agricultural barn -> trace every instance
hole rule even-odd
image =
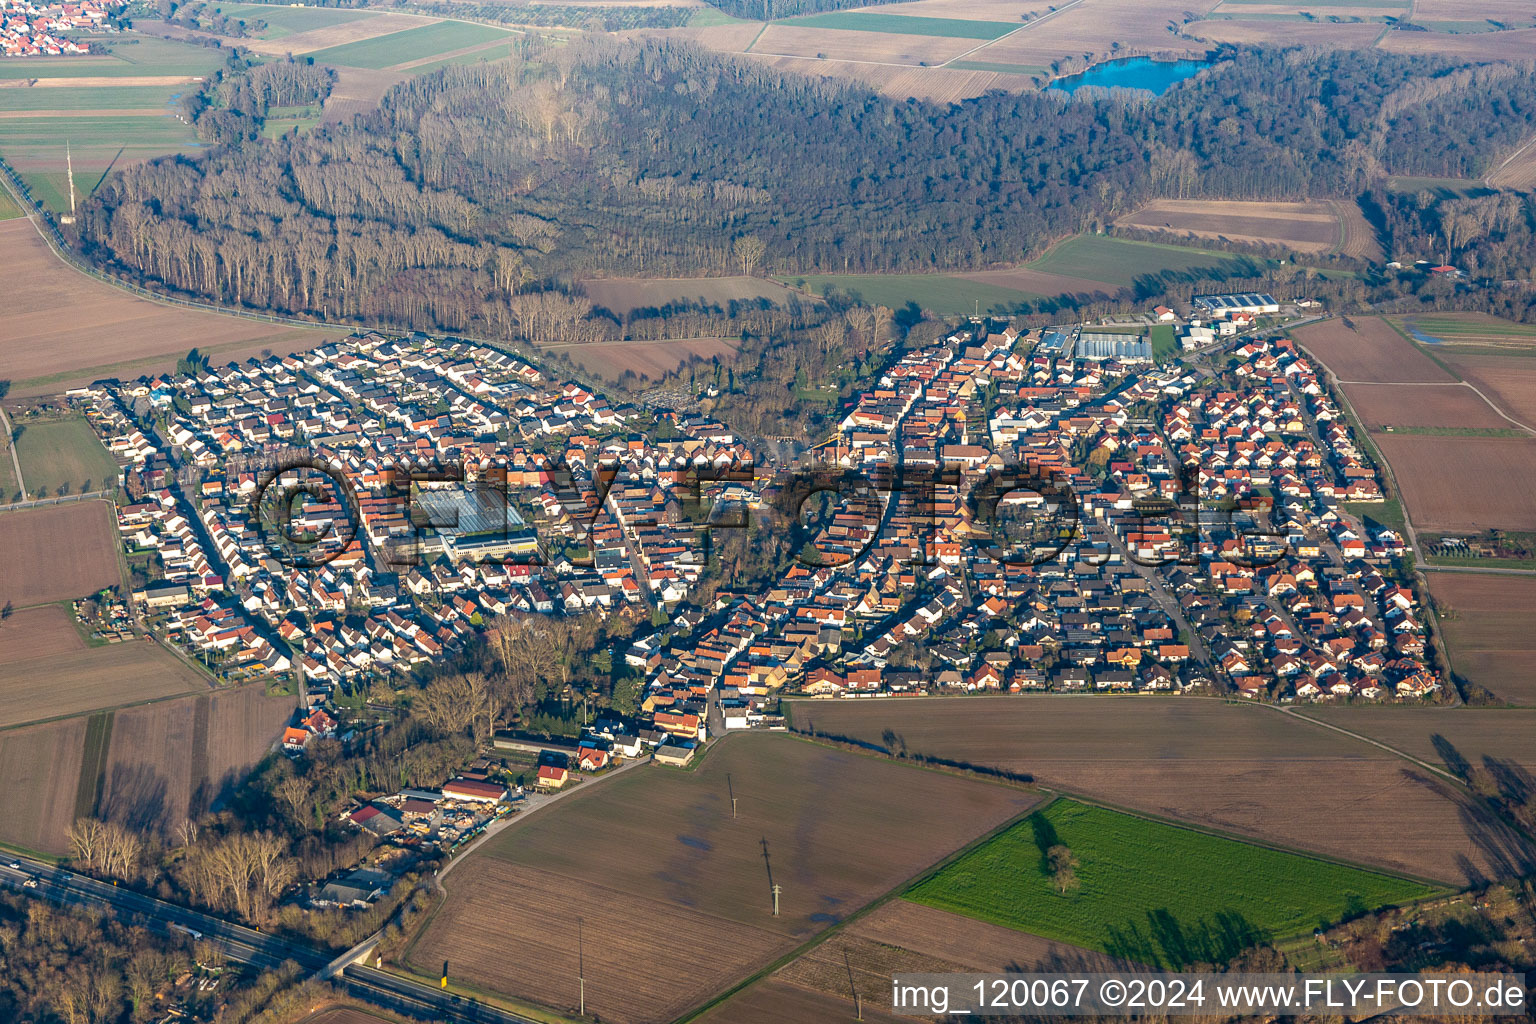
[[[1248,293],[1244,294],[1212,295],[1193,296],[1192,302],[1197,309],[1214,318],[1228,316],[1238,313],[1258,314],[1279,312],[1279,306],[1273,296],[1266,294]]]

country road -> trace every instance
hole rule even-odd
[[[4,410],[0,407],[0,426],[4,431],[5,442],[13,467],[17,490],[26,495],[26,488],[14,441],[12,437],[12,430],[10,422]]]

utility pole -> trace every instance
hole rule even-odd
[[[585,1017],[584,972],[583,920],[578,916],[578,968],[579,990],[579,1014]]]
[[[68,218],[63,222],[69,224],[74,223],[76,215],[76,196],[72,170],[72,156],[69,143],[67,139],[66,144],[66,163],[70,202],[70,212]]]
[[[727,773],[727,777],[728,789],[730,796],[732,807],[732,817],[734,821],[737,817],[737,799],[734,795],[732,779],[730,773]]]
[[[772,887],[773,899],[773,916],[779,916],[779,900],[781,892],[781,886],[776,883]]]

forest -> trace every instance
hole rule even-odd
[[[440,69],[397,86],[377,111],[351,124],[261,141],[250,127],[278,88],[323,95],[330,83],[301,64],[249,70],[204,92],[211,151],[128,168],[104,183],[81,217],[79,245],[95,261],[156,286],[249,307],[490,336],[583,340],[614,335],[618,326],[581,299],[574,281],[595,274],[673,275],[960,269],[1015,264],[1074,232],[1097,229],[1150,197],[1284,199],[1357,196],[1381,187],[1387,175],[1478,176],[1496,153],[1530,132],[1536,113],[1536,63],[1454,69],[1440,60],[1373,52],[1223,49],[1215,66],[1158,99],[1131,93],[989,95],[955,105],[888,100],[854,85],[792,76],[676,41],[585,38],[549,50],[525,42],[520,58]]]

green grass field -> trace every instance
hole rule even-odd
[[[98,85],[39,88],[9,88],[0,90],[0,111],[23,115],[0,120],[0,154],[17,169],[36,199],[57,213],[68,209],[65,163],[66,143],[72,152],[76,185],[81,197],[89,193],[112,167],[165,154],[195,152],[200,146],[193,130],[169,114],[174,96],[199,87],[194,81],[182,84],[112,88]],[[93,43],[110,48],[110,55],[68,59],[0,61],[0,79],[35,78],[59,79],[140,76],[195,78],[205,76],[223,64],[218,50],[128,33],[92,38]],[[137,114],[128,111],[162,111],[166,113]],[[45,116],[54,112],[73,112],[66,116]]]
[[[374,16],[374,12],[368,11],[310,7],[296,8],[278,5],[230,3],[209,5],[213,10],[232,18],[249,22],[259,20],[266,22],[268,29],[260,34],[261,39],[278,39],[299,33],[346,23]]]
[[[104,46],[110,53],[85,57],[0,60],[0,79],[146,76],[203,76],[221,67],[225,61],[219,50],[171,40],[126,33],[122,35],[85,36],[95,50]]]
[[[510,36],[511,32],[491,27],[460,22],[441,22],[434,24],[328,48],[305,55],[316,62],[370,69],[379,69],[464,48]]]
[[[120,35],[87,35],[92,49],[106,48],[106,54],[87,57],[46,57],[39,60],[0,60],[0,78],[120,78],[129,75],[206,75],[224,65],[224,58],[217,49],[144,35],[124,34]]]
[[[1193,273],[1197,276],[1216,276],[1235,275],[1254,262],[1251,258],[1195,248],[1130,240],[1104,235],[1079,235],[1061,242],[1027,266],[1032,269],[1129,287],[1145,275],[1167,272]]]
[[[67,493],[78,493],[87,489],[101,489],[115,480],[119,468],[86,422],[78,418],[12,424],[23,429],[15,446],[29,495],[57,495],[60,487],[67,487]]]
[[[292,130],[306,131],[318,125],[322,119],[321,107],[317,106],[282,106],[270,108],[262,127],[263,137],[276,138]]]
[[[776,278],[782,283],[807,288],[818,295],[826,295],[829,289],[841,292],[870,305],[883,305],[896,310],[913,301],[923,309],[941,315],[970,315],[978,309],[983,313],[1011,311],[1043,296],[945,275],[876,275],[803,275]]]
[[[12,219],[23,216],[23,212],[13,199],[8,191],[0,190],[0,221]]]
[[[1388,320],[1401,329],[1412,327],[1425,334],[1447,342],[1456,343],[1464,340],[1473,343],[1484,340],[1536,342],[1536,325],[1519,323],[1487,316],[1464,316],[1453,314],[1416,314],[1409,316],[1392,317]]]
[[[167,108],[174,96],[195,88],[188,86],[165,86],[91,87],[30,89],[12,88],[0,90],[0,111],[71,111]]]
[[[691,15],[688,23],[689,27],[703,27],[740,24],[746,23],[742,20],[729,15],[715,8],[706,6],[698,9]]]
[[[1406,539],[1406,523],[1400,503],[1395,499],[1390,499],[1380,502],[1347,502],[1342,505],[1345,511],[1358,518],[1367,521],[1367,525],[1379,528],[1385,527],[1393,530]]]
[[[1059,800],[948,865],[905,893],[908,900],[1155,966],[1179,967],[1224,961],[1255,942],[1281,940],[1368,910],[1427,897],[1443,891],[1419,882],[1219,837],[1067,800]],[[1081,887],[1062,896],[1054,890],[1044,851],[1058,844],[1067,846],[1079,862],[1075,872]]]
[[[498,45],[445,58],[409,68],[407,73],[414,75],[424,74],[446,66],[462,65],[505,58],[511,53],[508,48]],[[511,43],[510,38],[507,43]]]
[[[988,21],[923,17],[880,13],[832,12],[784,20],[783,24],[790,26],[984,40],[994,39],[1020,28],[1020,24]]]

